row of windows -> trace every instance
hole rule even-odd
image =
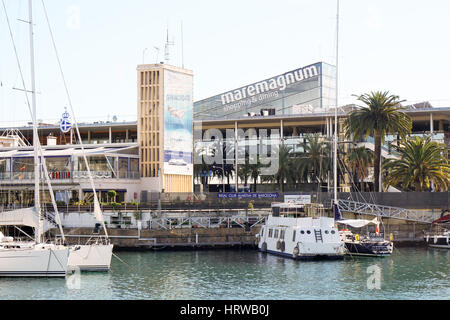
[[[279,230],[280,229],[269,229],[268,237],[278,239],[276,238],[283,239],[285,238],[285,231],[287,230],[283,229]],[[305,233],[307,234],[311,234],[311,230],[300,230],[300,234],[304,235]],[[326,230],[323,232],[326,234],[334,234],[337,232],[334,230],[330,230],[332,231]],[[294,230],[293,235],[292,241],[295,241],[296,234],[296,230]],[[261,236],[265,235],[264,234],[264,229],[262,229],[261,232]]]

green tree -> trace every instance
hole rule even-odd
[[[303,152],[298,155],[298,161],[294,161],[294,167],[297,172],[293,174],[300,178],[305,177],[312,182],[316,182],[318,185],[318,189],[320,192],[320,184],[326,179],[327,173],[331,168],[331,151],[330,144],[319,134],[307,135],[306,141],[301,144]]]
[[[244,185],[247,186],[248,179],[251,177],[252,169],[251,165],[248,160],[247,158],[244,164],[239,164],[238,169],[238,177],[242,180],[244,181]]]
[[[110,190],[108,191],[107,192],[108,202],[115,202],[116,200],[117,192],[114,190]]]
[[[251,177],[253,180],[254,192],[257,192],[257,181],[261,171],[262,165],[258,156],[257,162],[256,164],[252,164],[250,165],[251,169]]]
[[[274,177],[277,182],[279,183],[281,193],[282,192],[284,192],[284,186],[286,181],[288,180],[291,173],[291,166],[292,162],[291,157],[291,150],[293,149],[284,145],[281,145],[279,149],[278,156],[278,170]]]
[[[379,181],[381,162],[381,147],[387,133],[397,133],[403,138],[411,132],[412,122],[410,117],[402,111],[403,109],[400,104],[405,100],[400,101],[398,96],[394,95],[390,95],[388,91],[384,92],[379,91],[368,94],[359,95],[357,99],[366,105],[362,107],[359,107],[350,113],[344,124],[345,132],[347,137],[356,139],[365,138],[372,136],[374,140],[374,185],[375,191],[379,191]]]
[[[356,148],[351,148],[349,152],[346,156],[347,163],[348,163],[353,176],[353,181],[354,179],[355,183],[358,178],[360,182],[360,191],[364,191],[364,180],[368,174],[368,170],[369,166],[373,163],[373,152],[365,147],[354,147]]]
[[[430,191],[432,182],[436,191],[447,191],[449,186],[450,176],[450,167],[446,155],[446,145],[431,141],[431,137],[413,137],[402,142],[398,150],[400,157],[399,159],[386,159],[382,167],[388,172],[383,184],[390,186],[400,186],[403,190],[422,191]]]

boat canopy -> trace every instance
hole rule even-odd
[[[450,224],[450,214],[446,214],[448,215],[443,215],[438,219],[433,221],[432,224],[438,224],[436,223],[445,224]]]
[[[39,225],[39,217],[35,211],[34,207],[30,208],[26,208],[9,211],[1,212],[0,215],[0,226],[13,225],[18,225],[27,226],[35,228]]]
[[[369,224],[372,224],[379,225],[377,218],[372,219],[374,220],[355,219],[352,219],[338,220],[335,222],[343,224],[348,225],[355,228],[361,228]]]

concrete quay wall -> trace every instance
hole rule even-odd
[[[247,231],[243,228],[183,228],[167,230],[162,229],[150,230],[126,229],[108,229],[108,234],[112,243],[118,248],[153,249],[190,249],[216,247],[256,247],[256,239],[255,235],[259,232],[260,227],[254,227]],[[70,244],[84,244],[92,234],[92,228],[73,228],[64,230],[67,242]],[[54,229],[51,231],[55,235],[59,234],[58,230]],[[104,234],[101,230],[100,234]]]

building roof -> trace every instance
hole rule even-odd
[[[119,147],[118,144],[110,145],[85,145],[84,150],[86,155],[117,155],[119,154],[129,156],[138,156],[138,146],[137,142],[132,144],[123,144]],[[42,146],[43,150],[43,154],[45,157],[68,156],[82,156],[83,152],[80,145],[57,145],[55,146]],[[22,147],[16,148],[13,147],[9,148],[0,148],[0,158],[19,157],[34,157],[34,152],[33,147]]]

